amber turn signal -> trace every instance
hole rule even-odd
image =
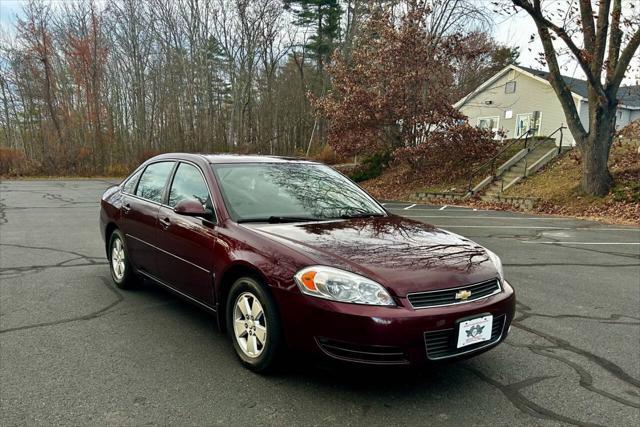
[[[315,284],[314,279],[317,273],[314,271],[308,271],[301,276],[301,281],[304,286],[308,289],[312,291],[316,291],[317,289]]]

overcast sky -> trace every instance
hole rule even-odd
[[[538,54],[542,49],[538,37],[534,42],[530,42],[531,35],[536,33],[535,25],[529,16],[523,11],[519,11],[516,15],[507,16],[496,15],[493,35],[497,41],[503,44],[520,47],[520,65],[540,69],[544,68],[537,61]],[[22,0],[0,0],[0,23],[1,33],[6,37],[15,34],[14,27],[16,20],[16,14],[20,14]],[[578,78],[585,78],[576,62],[565,57],[561,62],[563,66],[563,74]],[[640,55],[636,55],[634,63],[633,72],[625,78],[624,84],[640,84]],[[623,0],[624,3],[634,2],[640,6],[640,0]],[[485,2],[491,8],[489,0],[476,0]],[[54,1],[74,1],[72,0],[50,0]]]

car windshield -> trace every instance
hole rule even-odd
[[[376,202],[358,187],[339,173],[324,165],[305,163],[244,163],[240,164],[216,164],[212,165],[228,209],[233,219],[238,222],[263,222],[307,221],[342,218],[382,216],[386,213]]]

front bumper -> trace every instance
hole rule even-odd
[[[413,310],[406,298],[399,298],[397,307],[382,307],[334,302],[278,289],[274,289],[283,322],[285,336],[290,349],[321,354],[336,359],[369,364],[420,364],[430,361],[459,358],[472,356],[492,348],[505,338],[515,312],[515,292],[508,283],[504,282],[502,292],[484,299],[456,305]],[[449,338],[457,332],[457,320],[491,313],[494,317],[494,332],[490,341],[457,351]],[[439,351],[434,351],[438,341]]]

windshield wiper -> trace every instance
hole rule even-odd
[[[350,214],[345,214],[340,216],[341,219],[350,219],[361,218],[380,217],[385,216],[384,214],[375,212],[358,212],[360,213]]]
[[[305,222],[318,221],[322,220],[321,218],[307,217],[285,216],[271,216],[267,218],[251,218],[241,219],[236,222],[241,223],[248,223],[259,222],[272,223],[270,224],[277,223],[300,222]]]

